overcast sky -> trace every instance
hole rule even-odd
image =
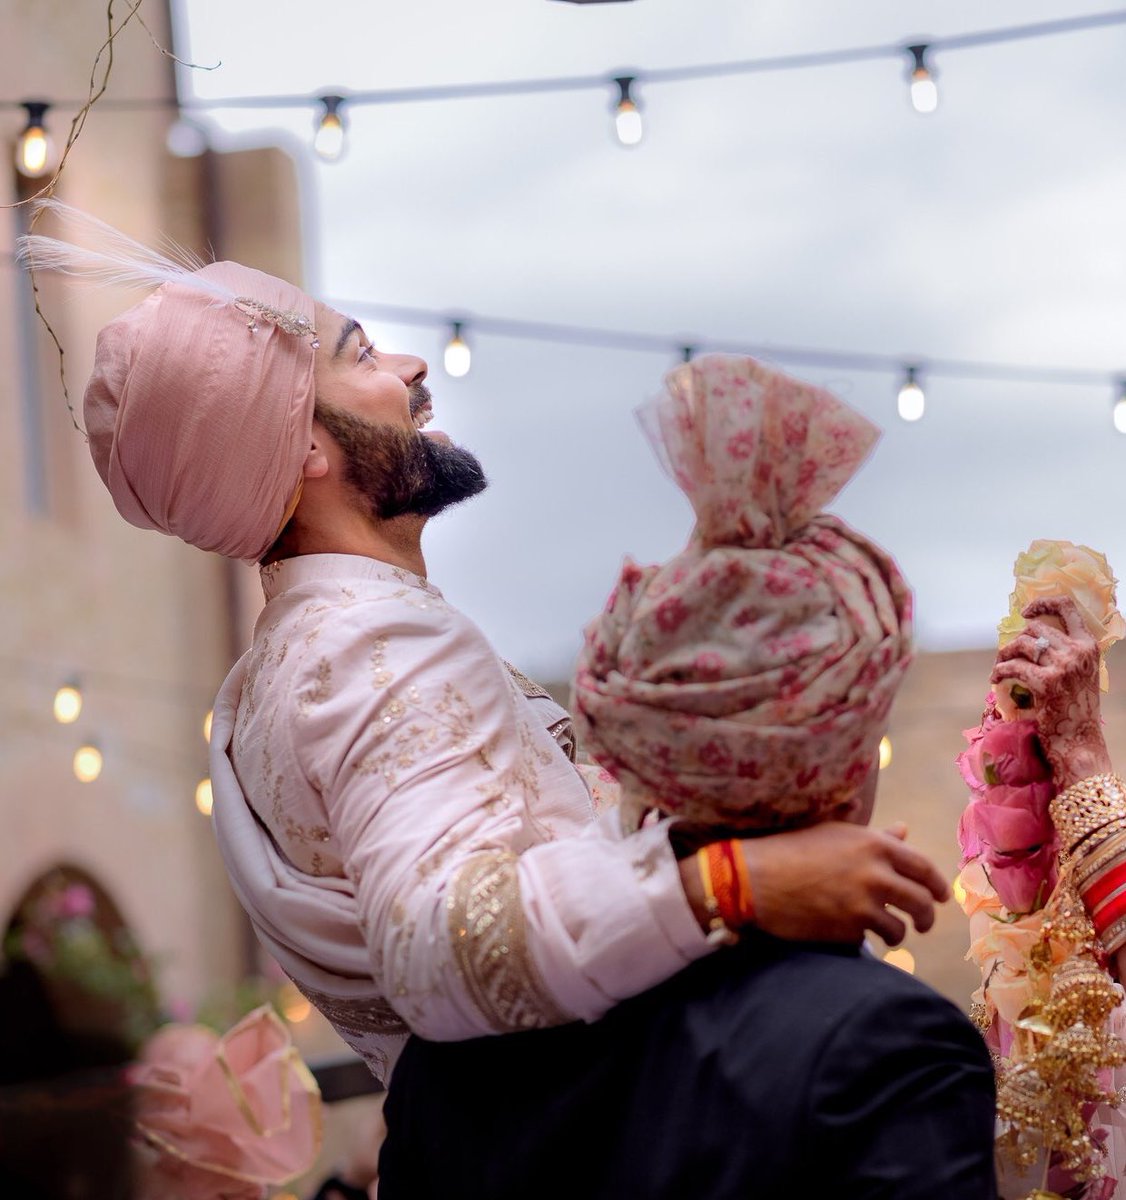
[[[610,91],[390,105],[351,110],[348,155],[330,166],[311,155],[312,111],[212,111],[205,120],[217,147],[282,143],[298,158],[308,227],[308,285],[329,300],[362,301],[667,334],[673,343],[697,338],[1126,372],[1126,26],[936,55],[940,110],[924,118],[910,108],[900,61],[644,87],[645,140],[627,151],[612,139]],[[364,321],[376,342],[429,359],[437,425],[480,454],[493,483],[490,492],[433,522],[425,543],[430,577],[527,673],[550,679],[568,675],[584,622],[601,606],[626,552],[644,561],[666,558],[681,547],[691,526],[689,506],[657,467],[631,416],[672,363],[666,354],[584,349],[473,334],[473,370],[462,380],[443,375],[439,332]],[[578,5],[549,0],[271,1],[179,0],[179,54],[221,69],[182,76],[199,97],[343,91],[571,74],[596,74],[886,43],[1102,11],[1074,0],[864,0],[658,0]],[[835,509],[894,553],[916,588],[922,648],[989,646],[1008,599],[1012,558],[1034,537],[1065,537],[1097,547],[1126,575],[1126,438],[1112,430],[1112,388],[930,381],[926,418],[908,426],[894,415],[898,379],[891,374],[787,368],[833,389],[886,429],[880,448]]]

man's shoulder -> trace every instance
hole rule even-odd
[[[446,702],[445,694],[487,696],[489,688],[509,687],[507,670],[481,630],[437,591],[392,578],[359,579],[344,577],[303,582],[273,596],[260,616],[249,655],[243,697],[244,717],[287,711],[304,720],[339,720],[339,706],[366,710],[397,698],[410,705]]]
[[[279,642],[331,645],[338,649],[365,648],[392,638],[401,643],[453,634],[484,641],[484,636],[465,614],[445,600],[436,589],[427,591],[387,578],[359,579],[321,579],[296,586],[272,598],[263,609],[254,633],[252,651],[269,653]]]
[[[871,1019],[878,1024],[882,1015],[892,1010],[907,1010],[929,1015],[937,1022],[952,1022],[974,1032],[967,1017],[948,999],[912,974],[882,961],[866,950],[854,951],[836,947],[804,945],[800,943],[776,943],[765,959],[762,986],[779,989],[791,995],[795,1005],[807,1013],[822,1013],[829,1020],[839,1020],[846,1023]]]
[[[720,952],[697,964],[666,986],[680,995],[690,1022],[715,1029],[718,1040],[740,1039],[757,1054],[772,1045],[786,1046],[793,1067],[800,1070],[799,1061],[815,1063],[841,1039],[862,1038],[890,1030],[883,1044],[899,1043],[897,1031],[910,1038],[922,1030],[947,1033],[955,1040],[970,1044],[981,1039],[965,1015],[950,1001],[920,980],[855,948],[784,942],[765,937],[750,937],[732,951]]]

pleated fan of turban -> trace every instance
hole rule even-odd
[[[585,747],[621,781],[627,818],[653,806],[713,826],[748,830],[796,827],[848,813],[853,797],[874,766],[892,699],[911,657],[912,596],[893,559],[863,536],[823,510],[859,468],[879,436],[875,426],[824,390],[798,381],[748,358],[710,354],[670,373],[664,395],[641,414],[652,445],[693,505],[697,523],[686,550],[662,566],[641,567],[627,560],[603,613],[588,626],[576,673],[574,699],[577,728]]]

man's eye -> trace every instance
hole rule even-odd
[[[375,351],[373,345],[369,345],[364,347],[359,357],[359,361],[370,360],[374,358]]]

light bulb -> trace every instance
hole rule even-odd
[[[633,76],[618,77],[615,81],[619,87],[620,97],[615,108],[615,129],[619,143],[625,146],[637,145],[642,139],[643,129],[640,111],[632,95]]]
[[[75,777],[81,782],[88,783],[97,780],[101,773],[103,765],[103,757],[99,749],[92,744],[87,744],[80,747],[75,753],[72,764]]]
[[[82,710],[83,699],[81,691],[76,683],[68,683],[60,687],[55,695],[53,703],[53,713],[56,720],[62,724],[70,724],[77,720]]]
[[[913,72],[910,87],[910,93],[912,105],[916,112],[923,114],[930,114],[937,110],[938,102],[937,86],[926,69]]]
[[[327,95],[320,98],[323,111],[317,123],[313,144],[315,153],[324,161],[333,162],[340,159],[345,149],[345,125],[342,110],[343,98],[339,96]]]
[[[15,164],[20,174],[29,179],[41,178],[53,170],[56,160],[55,144],[46,129],[45,120],[48,104],[40,102],[25,102],[23,106],[28,112],[28,122],[17,141],[15,155]]]
[[[632,146],[637,144],[642,140],[643,130],[640,112],[632,101],[623,101],[616,110],[615,123],[617,136],[620,143],[625,146]]]
[[[915,972],[915,957],[907,948],[900,947],[888,951],[884,956],[884,963],[897,967],[912,976]]]
[[[1113,420],[1114,428],[1120,433],[1126,433],[1126,385],[1123,385],[1118,398],[1114,404],[1113,413]]]
[[[461,322],[454,322],[452,328],[451,338],[445,346],[443,359],[445,372],[452,377],[458,378],[463,377],[469,372],[471,364],[471,349],[462,336],[462,326]]]
[[[301,1023],[311,1015],[312,1005],[293,983],[286,983],[279,989],[277,998],[279,1006],[286,1020],[291,1024]]]
[[[913,61],[909,77],[911,103],[916,112],[923,114],[933,113],[938,107],[938,93],[936,84],[926,62],[926,53],[928,48],[925,44],[906,47]]]
[[[889,766],[892,760],[892,745],[889,737],[883,736],[879,744],[878,759],[878,764],[879,770],[883,770]]]
[[[899,391],[897,399],[897,408],[898,414],[904,421],[913,422],[919,420],[924,415],[925,407],[925,394],[917,381],[916,368],[910,366],[907,370],[905,382]]]
[[[197,785],[195,792],[195,803],[198,810],[203,816],[210,816],[213,805],[213,793],[210,778],[204,778]]]
[[[202,731],[204,740],[210,744],[213,719],[213,710],[208,710],[202,722]]]

